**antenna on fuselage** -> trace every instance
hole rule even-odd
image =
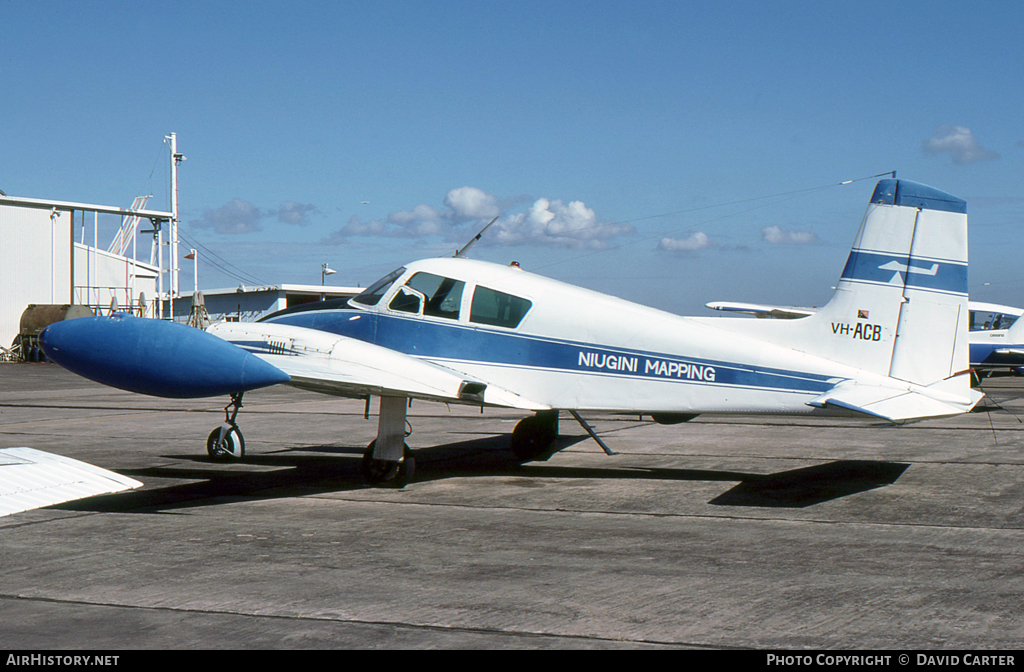
[[[468,251],[482,236],[491,225],[498,219],[500,215],[494,217],[491,221],[464,246],[454,254],[454,258],[460,258],[466,256]]]

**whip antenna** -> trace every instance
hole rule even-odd
[[[493,223],[497,220],[499,216],[495,216],[490,222],[465,245],[454,254],[454,258],[460,258],[466,256],[468,251],[482,236]]]

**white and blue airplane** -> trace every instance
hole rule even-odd
[[[1024,313],[1023,309],[997,304],[969,301],[970,323],[969,341],[971,366],[982,376],[998,371],[1008,371],[1019,372],[1024,365],[1024,320],[1019,319]]]
[[[532,411],[512,431],[511,446],[520,460],[547,459],[554,447],[560,410],[570,413],[596,438],[580,414],[598,412],[650,415],[660,423],[684,422],[700,414],[854,414],[895,423],[967,413],[984,395],[970,388],[967,293],[967,221],[965,201],[931,187],[904,180],[886,179],[877,184],[833,297],[826,306],[801,320],[755,320],[725,317],[682,317],[506,266],[460,257],[421,260],[393,271],[347,303],[329,301],[283,310],[254,323],[217,323],[202,331],[172,323],[123,316],[84,318],[55,323],[40,334],[40,344],[49,359],[90,379],[127,390],[166,397],[231,396],[224,423],[210,434],[206,447],[214,458],[243,456],[245,447],[235,419],[245,391],[279,383],[344,397],[381,397],[377,436],[364,453],[363,472],[370,482],[408,479],[415,463],[405,442],[406,411],[410,398]]]

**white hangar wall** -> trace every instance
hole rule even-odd
[[[19,333],[21,316],[29,304],[83,305],[105,313],[115,304],[120,310],[131,310],[136,314],[153,317],[157,304],[157,267],[74,241],[74,224],[82,224],[83,212],[0,204],[0,346],[9,347]],[[139,307],[140,294],[145,294],[147,305]]]
[[[72,217],[70,212],[58,212],[52,218],[49,210],[4,206],[0,205],[0,345],[9,346],[18,334],[21,315],[29,304],[68,304],[72,302],[73,284],[72,258],[73,236]]]
[[[147,263],[138,262],[126,257],[79,243],[74,243],[74,305],[87,305],[95,310],[106,312],[114,305],[120,310],[130,310],[136,315],[154,317],[154,308],[156,304],[158,268]],[[145,305],[139,306],[140,294],[145,296]]]

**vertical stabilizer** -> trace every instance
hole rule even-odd
[[[921,386],[931,385],[965,372],[969,366],[967,292],[967,218],[965,201],[933,188],[906,180],[886,179],[878,183],[831,302],[806,322],[815,322],[813,332],[822,332],[824,340],[807,348],[817,354],[876,373]]]

